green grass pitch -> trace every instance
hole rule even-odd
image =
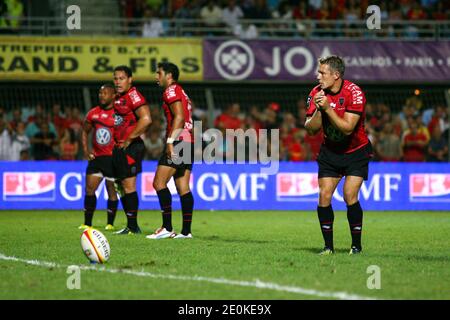
[[[246,212],[221,211],[215,212],[198,211],[193,214],[193,240],[146,240],[145,236],[161,224],[160,212],[154,211],[139,212],[139,223],[145,234],[133,236],[119,236],[103,231],[111,244],[111,260],[104,266],[94,266],[94,270],[81,270],[80,277],[81,289],[72,291],[67,288],[67,265],[90,266],[80,247],[81,231],[76,228],[82,221],[82,213],[78,211],[0,211],[0,299],[284,299],[332,299],[345,298],[404,299],[450,299],[450,212],[364,212],[363,255],[349,256],[350,236],[345,212],[335,212],[335,240],[336,254],[332,256],[317,256],[323,244],[320,230],[315,212],[252,211]],[[372,273],[367,272],[368,267],[373,265],[380,267],[381,289],[368,289],[367,282]],[[97,211],[94,217],[94,225],[102,231],[106,220],[106,212]],[[174,229],[179,232],[182,216],[177,210],[173,215]],[[126,221],[123,212],[118,212],[116,227],[122,227]]]

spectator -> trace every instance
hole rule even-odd
[[[346,36],[350,37],[354,36],[358,36],[358,32],[356,30],[358,29],[357,22],[361,17],[360,15],[361,13],[361,9],[357,2],[354,0],[349,0],[345,9],[343,13],[344,19],[346,22],[346,33],[345,31]]]
[[[263,116],[260,111],[259,111],[257,106],[251,106],[250,110],[249,115],[247,118],[247,123],[248,127],[254,129],[255,129],[258,133],[260,129],[263,129],[263,125],[262,120],[261,120]]]
[[[77,139],[76,135],[73,129],[69,128],[66,128],[61,139],[59,144],[60,154],[60,160],[76,160],[79,149],[79,143]]]
[[[309,19],[307,7],[305,2],[303,1],[299,1],[297,5],[294,8],[292,12],[292,16],[296,21],[296,28],[298,32],[299,32],[301,36],[305,36],[307,34],[308,30],[308,25],[303,22],[304,20]]]
[[[155,15],[155,11],[153,9],[147,8],[144,13],[144,21],[142,29],[142,36],[145,38],[157,38],[162,36],[165,32],[162,21]]]
[[[433,132],[435,127],[438,126],[440,127],[442,133],[446,130],[448,125],[446,119],[447,113],[446,115],[447,108],[441,105],[436,105],[438,106],[435,106],[433,114],[429,123],[428,124],[428,130],[430,133]]]
[[[222,11],[222,18],[224,23],[233,30],[238,24],[240,19],[244,17],[244,14],[240,7],[236,5],[236,0],[228,0],[228,4]]]
[[[35,121],[30,122],[26,127],[26,131],[25,132],[28,138],[31,139],[40,131],[40,128],[43,123],[45,123],[49,126],[51,134],[52,132],[56,138],[57,134],[57,133],[53,123],[48,123],[45,119],[43,115],[39,115],[35,117],[33,117]]]
[[[401,144],[400,138],[394,132],[393,127],[391,123],[386,123],[383,128],[375,144],[375,150],[377,154],[379,160],[384,161],[401,161],[401,147],[400,142]]]
[[[41,128],[39,132],[37,132],[31,140],[31,143],[33,147],[33,154],[35,160],[52,160],[57,159],[57,155],[53,152],[53,146],[56,145],[56,135],[49,130],[49,124],[45,122],[41,123]]]
[[[432,12],[432,20],[439,21],[444,21],[449,19],[449,11],[447,6],[447,9],[444,9],[444,2],[442,1],[437,1],[435,5],[434,6],[435,9]]]
[[[24,9],[22,1],[18,0],[0,0],[0,33],[13,33],[17,32],[21,24],[21,18],[23,17]]]
[[[249,9],[245,15],[246,20],[247,19],[253,19],[264,20],[271,19],[272,16],[269,9],[268,8],[266,0],[255,0],[255,5],[249,8]]]
[[[15,108],[12,112],[12,119],[9,123],[12,130],[16,130],[18,123],[21,123],[22,121],[22,112],[20,108]]]
[[[428,143],[428,139],[423,133],[419,132],[419,127],[417,121],[409,121],[409,129],[404,134],[402,138],[401,147],[403,155],[403,161],[408,162],[421,162],[425,161],[426,157],[426,147]]]
[[[36,118],[40,117],[44,117],[45,113],[44,108],[42,105],[43,104],[38,103],[32,111],[32,114],[29,115],[27,121],[28,123],[33,122],[34,122]]]
[[[181,19],[193,19],[198,17],[201,9],[200,2],[199,0],[190,0],[186,5],[179,7],[175,10],[174,18]]]
[[[273,23],[269,26],[276,30],[271,34],[274,36],[292,36],[293,26],[291,22],[293,15],[293,11],[291,5],[287,0],[282,0],[278,5],[277,9],[272,12],[272,18],[278,21],[277,23]]]
[[[406,15],[407,19],[412,21],[419,20],[425,20],[427,17],[427,15],[425,11],[421,6],[418,0],[412,2],[412,6],[408,11]]]
[[[238,115],[239,115],[240,111],[240,105],[237,103],[233,103],[228,106],[228,107],[225,112],[218,116],[215,121],[214,126],[219,129],[235,129],[233,130],[240,129],[243,125],[243,124],[241,120]]]
[[[141,25],[138,19],[142,19],[145,11],[146,5],[145,0],[134,0],[134,5],[132,8],[132,16],[133,20],[128,24],[129,26],[129,34],[133,36],[138,36],[139,34],[139,29]]]
[[[401,36],[402,32],[403,25],[398,23],[392,23],[393,22],[398,22],[402,20],[403,20],[403,18],[402,13],[400,9],[400,5],[395,1],[389,1],[387,5],[389,14],[389,19],[391,23],[388,28],[388,35],[391,37],[397,37]]]
[[[31,145],[30,142],[29,138],[26,136],[25,131],[25,123],[21,122],[17,122],[16,129],[14,133],[12,134],[11,139],[11,151],[10,156],[11,154],[10,160],[13,161],[17,161],[21,160],[23,152],[24,151],[28,152],[29,154],[29,149]]]
[[[293,142],[290,144],[289,149],[289,161],[298,162],[307,160],[307,156],[308,152],[305,144],[304,143],[304,138],[306,134],[305,128],[300,130],[296,131],[293,135]]]
[[[62,136],[66,127],[66,119],[64,115],[62,114],[61,109],[61,105],[58,103],[54,103],[52,107],[51,121],[55,127],[58,138]]]
[[[73,129],[77,137],[81,136],[80,135],[83,124],[82,116],[79,108],[78,107],[74,107],[70,109],[70,114],[66,116],[66,127],[69,128]]]
[[[8,122],[5,119],[3,110],[0,106],[0,160],[8,160],[10,159],[11,137],[11,129]]]
[[[320,9],[322,6],[323,0],[308,0],[308,4],[311,9],[314,10],[320,10]]]
[[[312,135],[305,135],[304,139],[305,145],[306,145],[309,152],[308,160],[316,160],[318,155],[320,151],[321,146],[323,142],[323,131],[321,130],[320,132],[315,135],[311,136]]]
[[[217,28],[222,26],[222,9],[218,6],[216,5],[214,1],[210,0],[209,0],[207,4],[201,9],[200,13],[200,17],[203,21],[204,26],[210,28]],[[213,33],[217,33],[214,31],[210,32]]]
[[[297,101],[297,115],[296,126],[299,128],[303,128],[306,120],[306,114],[307,110],[306,105],[306,99],[304,98],[302,98]]]
[[[408,119],[410,119],[417,114],[414,107],[410,105],[405,105],[402,110],[398,115],[399,118],[402,124],[402,131],[403,131],[407,130],[409,126]]]
[[[436,162],[448,162],[448,145],[447,141],[443,135],[440,126],[434,126],[432,133],[431,138],[428,145],[428,150],[427,161]]]
[[[235,26],[234,31],[233,29],[233,34],[241,39],[256,39],[259,35],[258,29],[257,28],[254,24],[246,22],[244,24],[244,22]]]
[[[159,129],[151,129],[147,131],[145,140],[144,141],[146,149],[146,159],[151,160],[156,160],[160,158],[164,148],[164,143],[161,137],[160,138],[160,133]]]
[[[192,1],[184,0],[173,0],[171,1],[167,1],[167,8],[166,13],[168,17],[170,17],[174,15],[176,13],[183,8],[189,7],[192,8],[192,4],[194,4],[196,7],[198,1],[196,0],[190,0]]]
[[[22,150],[20,153],[20,161],[27,161],[31,160],[30,155],[29,149],[25,149],[27,150]]]

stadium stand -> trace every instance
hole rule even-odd
[[[155,0],[112,1],[100,0],[51,0],[39,2],[14,0],[0,0],[0,33],[38,36],[65,35],[118,35],[136,37],[201,37],[288,38],[301,39],[362,40],[366,38],[416,40],[450,40],[449,6],[444,1],[371,1],[380,6],[384,27],[380,32],[364,33],[365,15],[369,1],[340,0],[228,1],[215,2],[198,0],[161,1]],[[236,116],[242,128],[279,128],[281,136],[280,159],[295,161],[314,160],[320,139],[307,137],[303,128],[306,99],[312,83],[250,83],[245,86],[225,83],[210,84],[186,83],[186,87],[195,105],[195,117],[203,122],[203,129],[214,127],[218,117],[234,104],[239,105],[239,112]],[[20,140],[23,135],[16,129],[24,123],[29,143],[23,142],[31,158],[36,158],[34,136],[39,133],[34,122],[46,122],[56,141],[49,142],[52,152],[47,153],[48,158],[81,159],[81,152],[74,141],[79,141],[79,128],[85,113],[96,104],[98,84],[91,83],[19,82],[13,84],[0,82],[1,124],[0,146]],[[421,160],[448,161],[448,127],[449,129],[448,96],[446,85],[383,85],[371,83],[363,86],[368,99],[366,128],[375,147],[377,160],[390,161],[409,160],[404,155],[403,139],[410,133],[414,121],[424,133],[427,145],[432,136],[436,136],[429,148],[423,147]],[[149,159],[155,159],[161,140],[154,132],[163,132],[164,121],[158,110],[161,103],[159,89],[152,83],[137,83],[152,105],[154,123],[147,135],[151,137]],[[74,4],[87,9],[83,11],[83,28],[79,30],[66,30],[64,8]],[[1,151],[0,160],[21,159],[20,151],[13,155]],[[438,139],[438,133],[433,134],[437,126],[444,141]],[[77,149],[74,155],[67,155],[70,149]]]

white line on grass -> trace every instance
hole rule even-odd
[[[344,292],[330,292],[291,286],[286,286],[273,283],[263,282],[259,280],[251,281],[245,281],[233,280],[222,278],[214,278],[198,276],[189,276],[165,274],[156,274],[143,271],[136,271],[124,269],[118,269],[108,268],[104,266],[87,266],[79,265],[80,270],[127,274],[142,277],[146,277],[163,279],[189,281],[196,281],[244,287],[248,287],[300,294],[318,297],[345,300],[375,300],[375,298],[361,296]],[[0,260],[20,262],[36,266],[47,268],[67,268],[68,266],[61,265],[56,263],[36,260],[29,260],[5,255],[0,253]]]

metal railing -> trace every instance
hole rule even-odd
[[[259,39],[264,38],[335,39],[340,40],[344,39],[411,40],[450,40],[450,21],[382,21],[380,30],[369,30],[365,20],[346,21],[342,20],[292,20],[281,19],[259,20],[242,20],[238,21],[244,29],[250,25],[256,27]],[[19,35],[54,36],[86,35],[91,36],[131,36],[142,37],[144,24],[152,22],[148,19],[136,19],[97,17],[81,17],[81,30],[69,30],[66,24],[66,17],[34,17],[20,19],[20,26],[14,29],[0,28],[0,33],[7,33]],[[213,26],[207,25],[200,19],[159,19],[161,30],[158,37],[246,37],[235,33],[235,29],[222,23]]]

